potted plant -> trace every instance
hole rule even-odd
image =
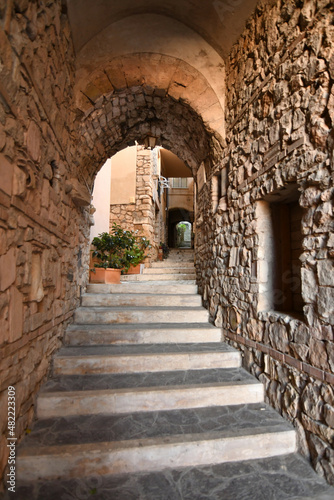
[[[92,243],[95,248],[92,253],[93,258],[98,259],[90,273],[90,281],[97,283],[120,283],[120,278],[121,272],[128,272],[131,265],[136,265],[143,260],[145,250],[149,245],[149,241],[145,238],[141,238],[131,231],[123,230],[118,224],[114,223],[110,233],[105,232],[94,238]]]
[[[131,249],[127,253],[127,260],[130,265],[125,271],[126,274],[139,274],[141,265],[145,257],[145,253],[146,249],[150,248],[150,242],[147,238],[139,236],[135,233],[134,238],[134,243]]]
[[[120,283],[121,270],[126,266],[125,259],[125,252],[130,243],[128,237],[120,226],[114,223],[110,233],[104,232],[93,239],[92,243],[95,248],[92,253],[93,258],[98,259],[90,273],[90,281],[97,283]]]

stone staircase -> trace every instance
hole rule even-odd
[[[150,267],[145,267],[142,274],[122,276],[122,282],[140,281],[142,282],[153,281],[193,281],[195,284],[196,276],[194,266],[194,251],[190,249],[176,250],[178,249],[171,249],[167,260],[152,263]]]
[[[319,500],[334,499],[332,489],[317,476],[306,462],[296,454],[296,435],[294,429],[264,402],[263,386],[242,368],[240,353],[221,341],[221,331],[208,322],[208,312],[202,307],[195,283],[190,279],[177,280],[176,276],[193,276],[190,251],[151,266],[158,274],[144,273],[148,280],[118,285],[89,285],[65,338],[65,345],[54,357],[52,378],[46,382],[37,399],[37,418],[32,431],[21,443],[17,460],[19,485],[15,498],[35,500],[88,498],[124,500],[138,499],[151,500],[242,499],[315,498]],[[156,282],[151,281],[152,276],[160,276]],[[233,486],[230,480],[238,477]]]

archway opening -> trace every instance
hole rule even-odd
[[[176,247],[179,248],[191,248],[192,246],[192,225],[190,222],[186,221],[180,221],[176,226]]]
[[[103,232],[110,232],[114,222],[126,230],[134,231],[150,240],[151,248],[148,257],[149,262],[158,258],[159,246],[187,248],[193,248],[193,231],[191,223],[194,219],[194,181],[191,170],[173,153],[159,146],[151,147],[147,144],[154,146],[152,138],[148,138],[143,147],[137,143],[133,146],[123,149],[107,160],[96,176],[94,186],[92,204],[92,225],[90,233],[90,243],[97,236]],[[171,177],[179,174],[182,177]],[[90,268],[93,262],[90,258]],[[177,226],[183,220],[183,224]]]

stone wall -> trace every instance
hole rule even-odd
[[[154,198],[157,195],[154,182],[152,154],[151,150],[138,145],[136,159],[136,188],[135,203],[112,205],[110,207],[110,228],[114,222],[120,225],[124,229],[134,231],[138,231],[139,235],[144,236],[149,240],[152,248],[148,252],[149,258],[156,258],[160,241],[156,241],[155,228],[156,220],[160,216],[156,212]]]
[[[200,286],[212,319],[217,326],[222,326],[226,339],[243,352],[244,365],[265,384],[267,401],[297,426],[301,452],[310,457],[316,470],[334,485],[334,337],[333,145],[334,144],[334,8],[331,1],[295,1],[260,2],[244,33],[233,48],[226,68],[227,82],[226,116],[227,146],[222,163],[209,175],[209,180],[198,195],[197,270]],[[270,220],[260,208],[264,202],[272,215],[278,207],[274,203],[283,203],[293,194],[304,209],[301,224],[300,284],[303,313],[279,312],[270,308],[273,303],[270,294],[282,293],[282,290],[272,289],[271,272],[277,262],[269,234],[272,229]],[[222,196],[215,212],[212,200],[214,200],[212,174],[219,174],[223,178]]]
[[[110,223],[109,222],[110,229],[114,223],[119,224],[123,229],[133,231],[134,229],[134,216],[136,207],[134,203],[124,204],[110,205],[110,215],[109,219]]]
[[[34,410],[35,395],[48,370],[52,354],[60,345],[64,330],[77,304],[82,271],[87,255],[84,250],[89,224],[89,215],[83,205],[89,204],[90,195],[71,170],[76,168],[70,150],[73,115],[70,108],[74,61],[69,27],[60,2],[30,2],[24,1],[2,2],[0,9],[0,269],[0,354],[1,358],[0,379],[0,418],[1,476],[7,461],[7,387],[14,386],[16,390],[16,437],[20,438],[31,421]]]
[[[142,146],[137,146],[137,167],[136,171],[137,175],[136,180],[136,204],[134,222],[134,226],[139,232],[141,234],[151,241],[152,248],[149,255],[156,256],[158,244],[160,243],[155,241],[155,204],[153,198],[154,186],[153,169],[152,154],[151,150],[146,149]]]

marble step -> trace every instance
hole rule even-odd
[[[65,344],[70,345],[99,345],[122,344],[135,344],[139,343],[143,344],[178,343],[211,342],[215,343],[221,341],[221,330],[208,323],[189,323],[181,325],[172,323],[168,324],[157,324],[153,324],[97,325],[80,325],[74,324],[69,326],[66,332],[65,339]]]
[[[163,293],[164,295],[175,294],[197,294],[198,290],[196,284],[186,283],[167,283],[151,282],[147,283],[143,282],[128,282],[130,283],[112,284],[87,284],[87,293],[107,294],[111,293],[122,294],[146,293],[151,294],[159,294]]]
[[[160,274],[145,274],[129,275],[125,275],[121,276],[121,282],[142,281],[182,281],[189,281],[194,282],[190,284],[196,284],[196,275],[192,273],[187,274],[182,273],[178,274],[166,274],[163,272]]]
[[[145,268],[143,272],[143,275],[155,275],[160,274],[171,275],[186,274],[190,274],[194,275],[195,274],[195,270],[193,266],[191,267],[180,267],[175,266],[171,267],[157,267]]]
[[[154,293],[148,294],[125,294],[127,293],[119,294],[114,293],[109,295],[103,294],[92,293],[83,295],[81,301],[81,305],[84,307],[96,307],[101,306],[105,307],[136,306],[140,307],[149,306],[177,306],[184,305],[194,307],[202,305],[202,301],[201,296],[197,294],[190,295],[180,294],[182,295],[174,294],[176,295],[169,294],[166,298],[166,295]]]
[[[60,349],[53,360],[53,375],[78,375],[82,374],[123,373],[157,372],[165,371],[166,367],[170,370],[196,370],[210,368],[233,368],[241,366],[241,357],[239,352],[224,344],[215,345],[216,344],[174,344],[118,346],[68,347]]]
[[[80,307],[75,311],[74,320],[77,324],[91,324],[130,323],[188,323],[189,321],[202,323],[209,320],[209,315],[207,310],[203,307],[163,307],[116,307],[112,308],[102,307]]]
[[[251,376],[242,368],[225,369],[185,370],[158,372],[149,372],[129,374],[75,375],[55,377],[45,384],[37,400],[37,418],[64,417],[72,415],[115,414],[145,411],[170,410],[184,408],[197,408],[201,407],[257,403],[263,401],[263,385]]]
[[[21,480],[35,481],[39,478],[74,477],[85,477],[96,474],[104,475],[159,470],[164,468],[206,465],[239,461],[241,456],[244,460],[277,456],[296,451],[296,434],[292,426],[284,422],[280,415],[263,403],[243,405],[182,410],[146,412],[133,414],[68,417],[62,419],[61,423],[53,418],[38,422],[19,450],[17,461],[18,473]]]

